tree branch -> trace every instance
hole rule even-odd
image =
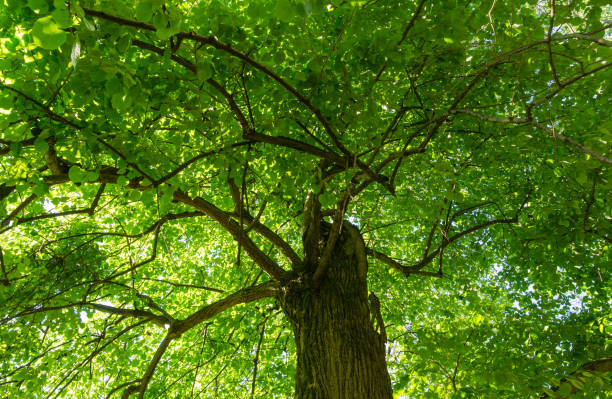
[[[204,36],[191,32],[181,32],[175,36],[177,40],[191,40],[206,45],[211,46],[243,61],[266,75],[278,83],[289,92],[312,112],[322,125],[327,133],[334,143],[346,156],[350,157],[351,154],[340,141],[331,125],[323,115],[320,110],[316,107],[304,96],[295,88],[277,74],[247,55],[220,41],[215,36]],[[87,8],[83,8],[86,15],[94,16],[103,19],[119,24],[152,31],[156,30],[154,26],[111,15],[106,13],[93,10]],[[181,57],[172,55],[173,59]]]
[[[179,336],[185,332],[227,309],[239,304],[251,302],[262,298],[273,297],[277,294],[279,287],[278,283],[273,281],[267,281],[267,282],[254,286],[242,289],[222,299],[204,307],[189,316],[185,319],[174,324],[170,330],[174,335]]]
[[[29,310],[22,311],[12,316],[7,316],[3,321],[3,322],[8,319],[22,317],[38,313],[42,313],[76,307],[90,307],[95,310],[106,313],[136,318],[143,318],[150,321],[159,326],[164,327],[174,322],[174,319],[168,316],[158,315],[148,311],[137,309],[131,309],[119,308],[108,305],[85,301],[80,301],[62,305],[50,306],[45,307],[41,306],[34,306]]]
[[[23,201],[0,223],[0,227],[7,227],[10,223],[17,215],[18,214],[26,208],[28,204],[30,204],[37,196],[36,194],[32,194]]]
[[[134,379],[136,380],[131,380],[121,384],[115,387],[110,390],[106,397],[106,399],[110,399],[113,394],[123,388],[131,386],[136,384],[140,382],[140,379]]]
[[[154,185],[158,186],[168,180],[177,175],[192,164],[200,160],[210,156],[218,154],[227,148],[220,148],[222,149],[213,150],[201,153],[195,156],[176,167],[175,169],[155,181]],[[254,143],[251,141],[244,141],[242,142],[234,143],[229,147],[235,148]]]
[[[558,87],[561,87],[561,84],[559,80],[553,58],[553,54],[551,42],[552,42],[552,33],[554,25],[555,11],[556,6],[555,4],[555,0],[550,0],[551,7],[550,20],[549,26],[547,34],[547,45],[548,49],[549,63],[554,80]]]
[[[553,138],[568,144],[583,152],[588,154],[602,162],[608,164],[612,164],[612,159],[606,157],[586,147],[572,139],[560,133],[556,132],[542,124],[536,121],[531,120],[527,118],[516,118],[512,117],[502,118],[485,115],[466,109],[457,109],[452,112],[455,113],[467,114],[483,120],[496,123],[511,124],[529,124],[543,131]]]
[[[1,278],[0,283],[3,285],[8,286],[10,285],[10,281],[8,277],[5,265],[4,259],[4,255],[1,246],[0,248],[0,271],[2,275],[2,280]]]
[[[402,43],[406,38],[409,32],[415,24],[416,20],[421,12],[426,1],[427,0],[421,0],[416,9],[406,28],[403,31],[401,39],[399,40],[397,44],[398,46],[402,44]]]
[[[167,349],[172,339],[169,332],[162,340],[156,351],[145,372],[139,383],[138,388],[139,393],[138,398],[140,399],[144,398],[144,395],[151,378],[161,358]]]
[[[244,231],[245,236],[251,229],[260,234],[281,251],[281,252],[288,260],[293,270],[297,270],[301,268],[303,263],[299,256],[288,243],[277,234],[259,221],[262,212],[265,207],[265,202],[257,216],[254,218],[248,210],[244,208],[240,200],[240,191],[233,180],[228,177],[228,184],[234,204],[234,212],[230,215],[234,218],[248,223],[247,227]],[[242,222],[239,227],[242,229]]]
[[[204,213],[216,220],[220,224],[229,231],[232,236],[244,246],[247,253],[257,263],[272,277],[279,280],[287,280],[289,275],[288,272],[279,267],[275,262],[266,255],[256,246],[252,240],[247,237],[242,237],[242,228],[225,213],[210,203],[200,198],[193,200],[184,194],[179,192],[174,192],[174,200],[192,205],[197,209],[205,209]],[[19,93],[38,105],[54,118],[68,124],[73,127],[79,128],[79,126],[55,114],[43,105],[26,95],[17,90],[8,87],[8,89]],[[172,59],[179,60],[192,71],[197,70],[193,64],[173,54]],[[155,52],[163,54],[163,50],[151,45],[147,45],[141,42],[140,43],[143,47]],[[154,246],[154,250],[151,258],[132,267],[131,270],[153,260],[156,255],[156,246]],[[2,222],[2,226],[6,224],[19,212],[20,208],[18,208]],[[135,165],[128,163],[132,166],[144,176],[147,176]],[[62,181],[68,181],[67,175],[55,180]],[[154,185],[156,180],[149,178]],[[117,153],[112,146],[106,145]],[[138,41],[134,40],[133,43],[137,45]],[[209,80],[216,84],[215,80],[209,79]],[[97,140],[107,144],[99,138]],[[24,202],[23,207],[28,205]],[[156,234],[155,244],[157,241],[157,236]],[[34,200],[33,196],[29,201]],[[114,177],[114,183],[117,177]]]
[[[583,364],[578,370],[573,372],[566,377],[562,378],[559,385],[551,388],[551,392],[558,392],[561,384],[565,383],[569,384],[571,388],[571,394],[569,395],[576,393],[582,389],[581,387],[571,381],[583,378],[588,378],[588,374],[593,372],[606,373],[612,371],[612,357],[608,357]],[[543,393],[540,397],[540,399],[549,398],[549,394]],[[561,398],[566,396],[555,395],[554,398]]]
[[[20,218],[16,220],[15,225],[16,225],[33,221],[58,217],[82,214],[86,214],[92,217],[101,197],[105,189],[106,184],[102,183],[90,206],[86,208],[53,213],[47,213],[28,217]]]
[[[430,253],[425,255],[421,261],[410,266],[403,265],[392,258],[384,254],[367,247],[367,254],[399,271],[407,277],[411,275],[420,275],[434,277],[442,277],[441,269],[437,272],[425,272],[420,270],[429,264],[450,244],[464,236],[479,230],[481,230],[496,224],[505,224],[516,223],[518,220],[518,214],[511,219],[497,219],[488,221],[471,227],[447,239],[443,239],[441,244],[434,250]]]
[[[354,156],[340,141],[332,126],[323,115],[321,111],[286,81],[266,67],[260,64],[247,55],[220,41],[213,36],[204,36],[191,32],[183,32],[174,36],[179,40],[192,40],[205,45],[209,45],[217,49],[225,52],[256,68],[274,80],[287,90],[312,112],[322,125],[327,134],[344,155],[345,160],[343,164],[353,160]],[[254,133],[243,114],[232,104],[233,100],[217,82],[210,78],[206,82],[216,89],[225,97],[238,119],[240,125],[244,132]],[[156,30],[150,25],[144,23],[141,27],[139,22],[112,16],[108,14],[84,8],[85,13],[120,24],[137,27],[148,30]],[[366,164],[357,159],[357,165],[375,181],[379,182],[393,194],[393,189],[386,183],[388,179],[371,171]],[[175,54],[171,54],[169,58],[197,74],[197,65]],[[160,55],[164,55],[164,50],[156,46],[134,39],[131,43],[138,47],[152,51]],[[245,139],[254,139],[256,138],[245,136]]]
[[[132,309],[118,308],[103,304],[95,303],[89,303],[85,302],[81,304],[84,306],[90,306],[94,309],[106,313],[132,317],[137,318],[144,318],[149,320],[161,327],[164,327],[173,323],[174,319],[167,316],[157,315],[151,312],[143,310],[137,309]]]
[[[198,289],[211,291],[219,293],[223,293],[226,292],[222,290],[217,288],[199,285],[191,284],[178,283],[162,279],[157,279],[142,277],[142,280],[152,281],[155,282],[167,284],[172,286],[179,287]]]
[[[251,393],[250,398],[253,399],[255,394],[256,382],[258,369],[259,357],[265,331],[265,328],[268,317],[266,317],[262,323],[261,331],[257,345],[255,355],[253,362],[253,374],[251,386]]]
[[[278,281],[286,281],[291,278],[292,274],[283,269],[279,266],[254,243],[243,231],[242,227],[236,222],[232,220],[231,215],[216,207],[216,206],[200,197],[193,199],[179,190],[174,193],[174,200],[189,205],[202,212],[216,221],[229,232],[236,241],[240,241],[245,251],[269,276]]]
[[[320,258],[319,263],[312,277],[315,286],[319,284],[326,271],[337,240],[341,232],[344,220],[344,216],[351,194],[352,184],[347,188],[344,192],[342,197],[336,207],[331,228],[324,248]]]
[[[384,263],[403,274],[407,277],[411,275],[415,275],[431,277],[442,277],[442,274],[437,272],[430,272],[419,270],[414,270],[407,266],[403,265],[394,259],[378,251],[369,248],[366,249],[366,254]]]
[[[78,130],[82,130],[84,122],[80,121],[77,123],[53,112],[50,107],[38,101],[30,96],[19,90],[0,82],[0,88],[2,88],[13,92],[39,107],[49,118],[56,121]],[[143,176],[153,183],[156,181],[137,165],[131,162],[119,151],[110,144],[101,138],[101,132],[93,132],[96,136],[96,141],[113,152]]]
[[[518,216],[508,219],[499,219],[491,220],[486,222],[469,228],[461,232],[456,234],[447,240],[443,240],[443,242],[438,248],[433,251],[428,256],[424,257],[422,261],[407,268],[417,270],[422,268],[426,265],[430,263],[440,252],[450,244],[462,237],[476,231],[481,230],[493,225],[498,224],[507,224],[516,223],[518,220]]]

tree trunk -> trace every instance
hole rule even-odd
[[[286,288],[280,302],[292,325],[297,351],[297,369],[295,385],[295,399],[392,399],[392,390],[385,360],[385,335],[376,297],[369,303],[366,278],[367,264],[364,244],[358,230],[346,221],[336,244],[326,273],[318,284],[313,284],[310,278],[315,267],[307,267],[302,279]]]

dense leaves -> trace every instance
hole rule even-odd
[[[4,0],[0,9],[0,390],[8,398],[103,397],[291,397],[296,361],[291,327],[274,300],[276,290],[298,275],[303,259],[302,234],[309,226],[304,210],[308,193],[317,198],[326,221],[338,229],[343,219],[358,226],[369,249],[369,289],[378,296],[387,329],[387,361],[397,397],[531,397],[548,396],[602,397],[611,382],[599,360],[610,357],[612,133],[612,10],[607,1],[322,1],[318,0],[242,1]]]

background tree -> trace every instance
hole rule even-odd
[[[600,0],[534,1],[239,1],[4,0],[1,10],[0,69],[0,267],[0,390],[4,398],[205,397],[391,398],[393,392],[400,397],[524,397],[581,395],[594,398],[606,389],[609,359],[611,203],[612,65],[610,5]]]

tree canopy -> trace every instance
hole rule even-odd
[[[381,304],[377,327],[386,335],[386,359],[395,396],[402,398],[596,396],[609,389],[610,349],[612,134],[612,9],[606,0],[366,1],[275,0],[234,1],[120,0],[2,0],[0,18],[0,396],[14,398],[226,397],[281,398],[293,395],[296,359],[292,328],[276,298],[287,285],[304,276],[305,264],[317,265],[309,276],[315,283],[325,276],[337,238],[353,224],[364,239],[368,261],[367,288]],[[329,231],[319,237],[319,218]],[[304,249],[314,241],[317,257]]]

